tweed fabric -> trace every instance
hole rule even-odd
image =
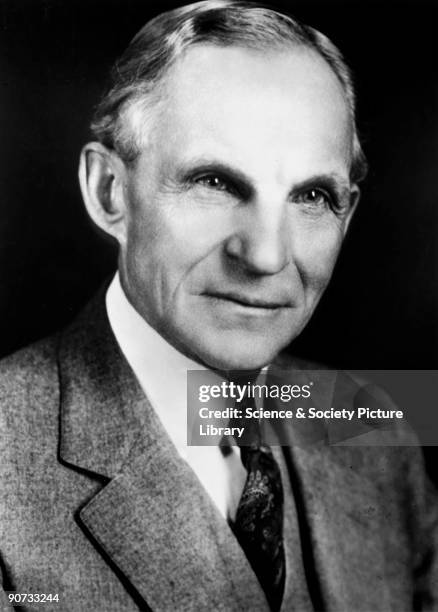
[[[81,612],[90,608],[99,612],[201,610],[266,612],[269,604],[236,539],[190,469],[181,461],[115,343],[107,321],[102,294],[65,332],[26,348],[0,363],[0,569],[4,589],[37,593],[59,592],[59,612]],[[396,448],[367,445],[351,447],[300,444],[292,438],[288,447],[271,448],[282,473],[285,495],[284,537],[287,573],[282,610],[344,612],[406,610],[437,610],[437,506],[428,489],[419,450],[410,434],[401,430]],[[0,609],[9,610],[6,598],[0,594]],[[294,360],[287,367],[306,367]]]

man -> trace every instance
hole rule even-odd
[[[1,381],[1,548],[4,591],[57,596],[57,608],[64,610],[378,610],[437,609],[434,546],[436,518],[416,449],[402,448],[413,440],[400,432],[398,449],[324,446],[268,448],[261,443],[251,456],[244,447],[186,446],[186,373],[192,369],[258,371],[278,359],[278,355],[305,327],[327,285],[357,202],[365,165],[354,121],[354,95],[350,75],[339,52],[324,36],[282,14],[252,3],[208,0],[161,15],[141,29],[114,68],[113,83],[97,109],[92,128],[97,139],[83,148],[79,178],[86,207],[93,221],[120,244],[118,274],[67,330],[3,361]],[[248,457],[270,468],[262,487],[270,499],[270,510],[263,509],[265,529],[253,522],[261,543],[241,531],[242,499],[250,504]],[[23,607],[38,606],[28,597]],[[280,358],[290,368],[297,364]],[[263,474],[259,463],[253,474]]]

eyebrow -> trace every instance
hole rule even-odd
[[[179,173],[180,178],[184,181],[188,181],[196,175],[209,174],[207,173],[216,174],[229,181],[236,190],[246,199],[250,199],[254,194],[256,190],[252,180],[243,172],[235,168],[228,164],[218,161],[213,160],[199,159],[184,164]]]
[[[234,187],[238,190],[245,199],[249,199],[255,194],[256,190],[254,183],[248,175],[232,166],[224,162],[199,158],[183,164],[179,174],[183,181],[188,181],[196,175],[212,173],[216,173],[225,179],[229,180]],[[341,200],[348,197],[350,193],[350,182],[341,175],[335,172],[317,174],[298,182],[290,189],[290,193],[299,192],[317,186],[324,188],[333,193]]]

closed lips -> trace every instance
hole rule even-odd
[[[209,297],[219,299],[231,301],[244,306],[256,308],[275,309],[290,306],[290,303],[285,300],[269,300],[241,295],[242,294],[230,293],[223,293],[209,292],[204,294]]]

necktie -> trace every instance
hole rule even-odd
[[[243,424],[240,420],[238,425],[246,427],[242,439],[236,439],[240,449],[242,463],[247,471],[247,478],[238,507],[235,520],[231,527],[246,555],[267,597],[271,610],[276,611],[280,609],[285,584],[285,560],[283,544],[283,491],[279,467],[273,456],[270,448],[262,443],[259,422],[254,419],[246,419]]]

